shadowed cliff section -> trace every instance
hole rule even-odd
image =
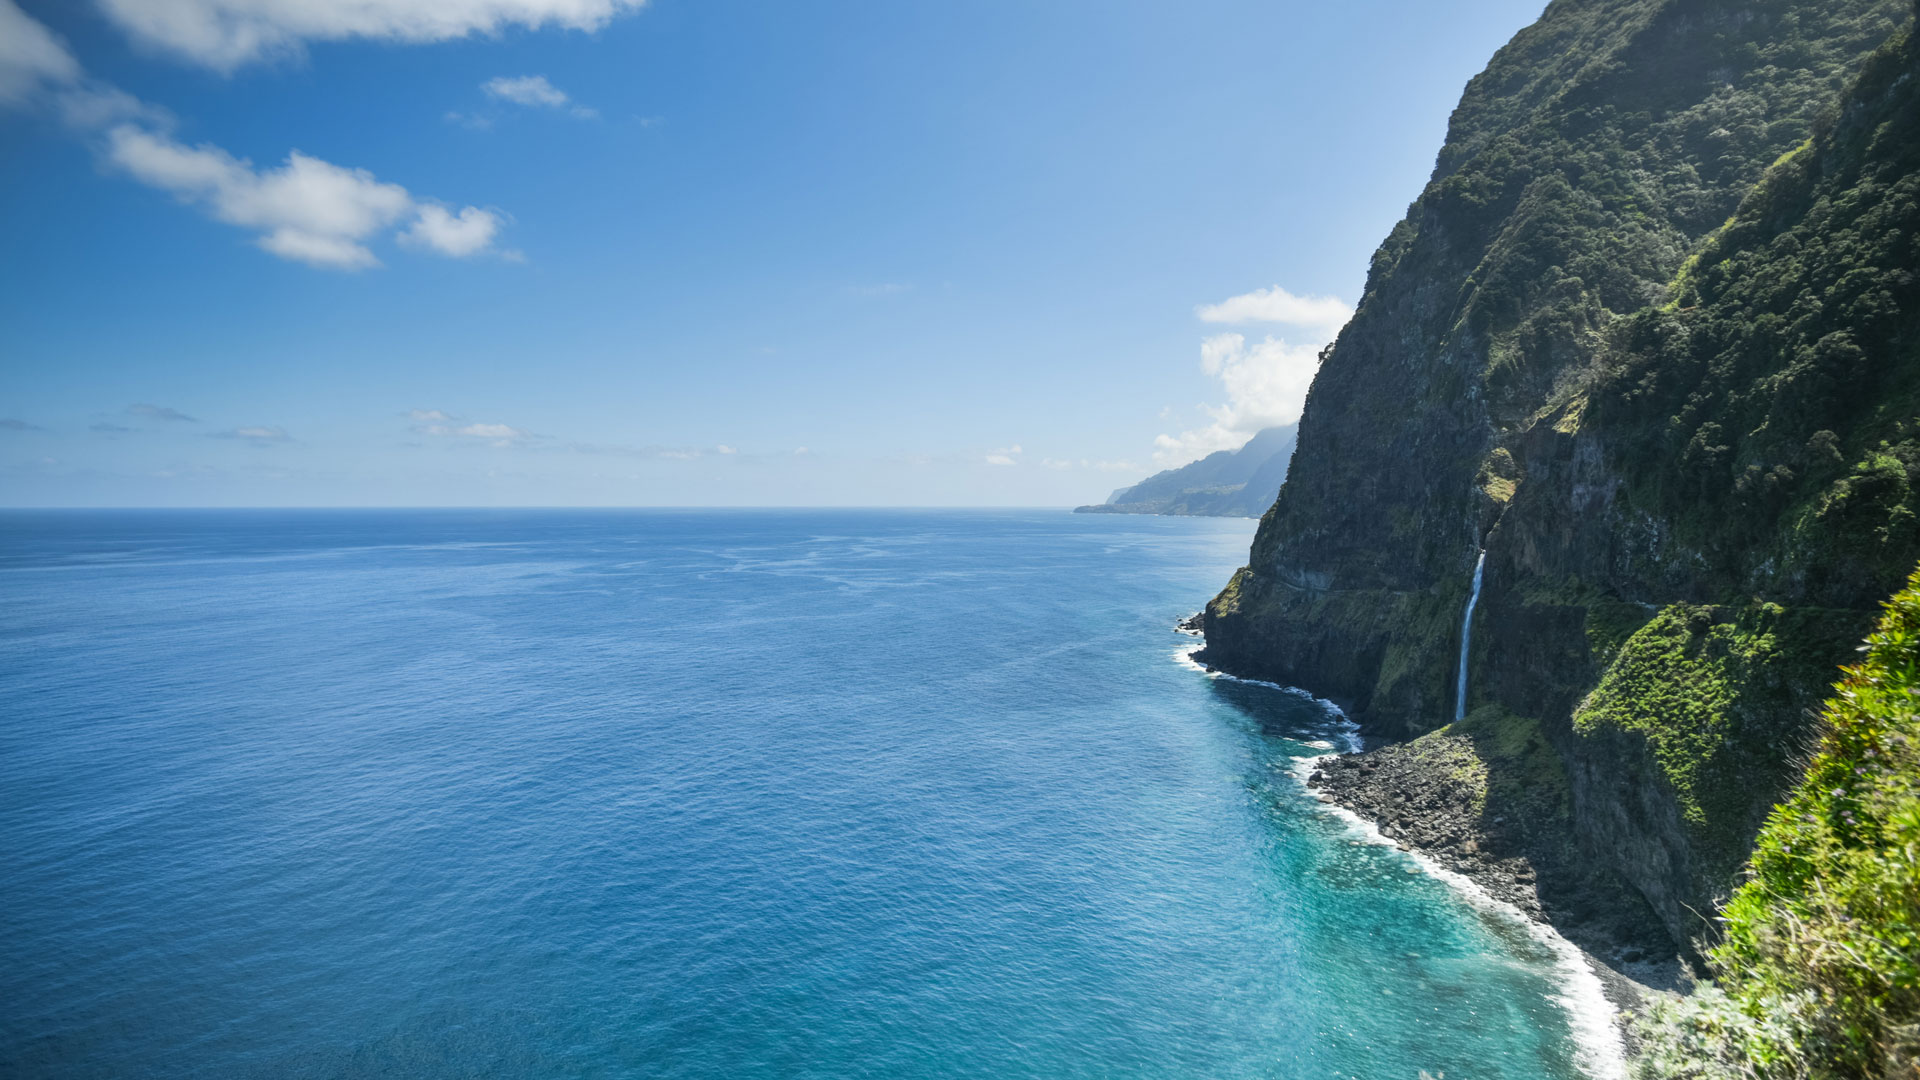
[[[1307,402],[1290,477],[1256,535],[1249,563],[1207,608],[1205,663],[1340,699],[1372,736],[1406,740],[1451,721],[1461,615],[1475,558],[1486,548],[1485,590],[1475,616],[1468,701],[1536,727],[1565,770],[1574,842],[1642,895],[1676,944],[1701,936],[1814,732],[1811,715],[1877,608],[1920,555],[1912,494],[1920,479],[1914,172],[1914,80],[1902,45],[1873,54],[1912,13],[1907,2],[1728,3],[1703,0],[1561,0],[1498,54],[1462,97],[1431,182],[1375,256],[1361,305],[1325,361]]]

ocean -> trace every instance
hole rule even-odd
[[[1592,1000],[1552,942],[1376,842],[1307,795],[1290,768],[1348,737],[1339,712],[1301,692],[1210,677],[1179,660],[1193,640],[1174,631],[1244,561],[1253,522],[1014,511],[259,511],[5,512],[0,518],[0,1075],[26,1077],[1292,1078],[1554,1080],[1600,1071]]]

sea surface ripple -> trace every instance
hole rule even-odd
[[[909,511],[108,511],[0,513],[0,850],[7,867],[0,931],[0,1075],[38,1077],[1298,1078],[1540,1080],[1582,1075],[1555,951],[1322,810],[1286,769],[1342,730],[1338,717],[1307,695],[1206,677],[1172,662],[1175,618],[1196,608],[1244,558],[1252,522],[1030,512]]]

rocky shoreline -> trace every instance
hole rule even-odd
[[[1587,954],[1617,1006],[1635,1011],[1649,991],[1678,991],[1685,983],[1684,967],[1644,903],[1553,836],[1551,815],[1528,817],[1528,806],[1492,813],[1475,807],[1472,752],[1464,747],[1422,747],[1429,753],[1417,753],[1410,744],[1391,744],[1353,755],[1329,755],[1316,761],[1306,783],[1322,800],[1339,806],[1374,824],[1382,835],[1473,882],[1492,897],[1553,929]]]
[[[1580,853],[1571,839],[1564,775],[1550,749],[1533,729],[1512,725],[1499,716],[1477,714],[1468,720],[1410,741],[1379,744],[1358,753],[1324,755],[1303,771],[1307,785],[1322,801],[1343,808],[1375,826],[1384,837],[1473,882],[1487,894],[1558,933],[1581,950],[1620,1015],[1623,1035],[1631,1039],[1631,1018],[1643,1010],[1649,995],[1682,990],[1689,978],[1661,923],[1642,898],[1610,871]],[[1202,631],[1199,615],[1180,620],[1176,629],[1197,636]]]

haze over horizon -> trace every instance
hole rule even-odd
[[[1075,505],[1297,418],[1318,354],[1357,302],[1371,252],[1424,184],[1461,87],[1542,3],[1502,0],[1460,12],[1395,0],[1346,5],[978,5],[965,9],[611,0],[382,0],[98,0],[77,4],[0,0],[0,222],[8,251],[0,293],[8,378],[0,403],[0,506],[483,505]]]

